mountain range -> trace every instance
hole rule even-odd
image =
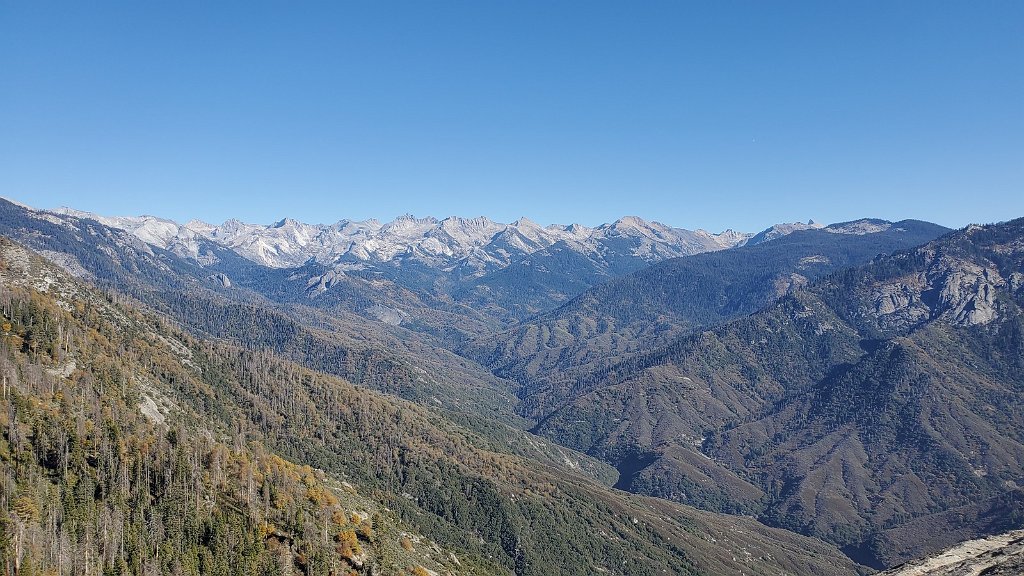
[[[459,218],[305,224],[287,219],[271,225],[178,223],[154,217],[111,218],[67,209],[44,211],[0,199],[0,274],[9,374],[20,374],[11,391],[23,411],[9,417],[0,459],[16,482],[4,497],[23,508],[7,508],[5,557],[56,566],[46,518],[83,517],[56,535],[87,551],[112,517],[131,525],[121,490],[88,451],[69,477],[58,445],[36,425],[72,406],[97,406],[76,416],[75,430],[102,430],[88,442],[117,444],[101,414],[115,414],[130,442],[174,437],[165,447],[198,471],[230,452],[232,467],[251,461],[259,474],[215,481],[187,475],[209,504],[150,487],[141,492],[168,517],[181,514],[223,536],[192,542],[169,524],[161,524],[198,566],[226,550],[264,571],[387,573],[853,574],[898,564],[969,539],[1024,527],[1024,413],[1019,398],[1024,381],[1024,220],[957,230],[915,220],[779,224],[757,233],[688,231],[629,217],[596,228]],[[132,527],[135,555],[106,548],[92,559],[95,570],[115,571],[117,559],[160,556],[154,542]],[[93,497],[56,507],[44,496],[76,490],[69,479],[89,476],[101,487]],[[179,476],[148,449],[119,461]],[[320,525],[321,519],[366,512],[384,536],[376,538],[356,520]],[[250,541],[246,552],[227,543]]]
[[[214,241],[257,263],[274,268],[298,267],[311,260],[344,270],[382,264],[411,261],[450,272],[461,268],[464,274],[477,274],[507,266],[519,258],[560,243],[570,246],[576,251],[599,259],[629,255],[645,262],[727,248],[742,244],[753,235],[728,230],[719,234],[675,228],[629,216],[594,228],[577,224],[541,226],[524,217],[509,224],[494,222],[485,217],[470,218],[450,217],[441,220],[404,215],[390,222],[341,220],[333,224],[307,224],[288,218],[269,225],[254,225],[231,219],[218,226],[195,220],[182,224],[152,216],[130,217],[107,217],[62,207],[51,213],[98,221],[104,225],[128,231],[143,241],[198,261],[202,240]]]
[[[775,225],[759,233],[690,231],[630,217],[592,228],[576,224],[541,226],[525,218],[506,225],[483,218],[416,218],[407,215],[388,222],[343,220],[331,225],[306,224],[287,218],[270,225],[251,225],[232,219],[218,226],[196,221],[183,224],[155,217],[106,217],[65,208],[52,211],[33,211],[35,215],[73,228],[91,220],[112,229],[124,230],[145,243],[222,274],[222,281],[239,283],[260,293],[275,289],[278,299],[293,297],[324,308],[343,308],[390,323],[403,324],[461,342],[508,326],[554,307],[605,281],[667,259],[757,244],[779,238],[795,231],[825,228],[812,222]],[[866,230],[881,233],[870,225],[866,228],[833,226],[824,229],[842,235],[860,235]],[[259,271],[253,276],[251,266],[237,267],[238,256],[254,264],[282,272]]]

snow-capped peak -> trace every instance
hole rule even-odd
[[[806,223],[802,222],[782,223],[774,225],[751,237],[746,243],[748,245],[754,245],[773,240],[797,231],[817,229],[824,228],[824,225],[815,222],[809,219]]]
[[[146,242],[197,258],[199,240],[208,240],[222,245],[257,263],[273,267],[296,267],[312,259],[327,264],[379,263],[411,258],[441,269],[459,267],[483,271],[503,267],[517,259],[560,242],[568,242],[573,250],[599,257],[615,242],[612,252],[625,250],[628,255],[651,261],[734,246],[746,236],[722,236],[673,228],[633,216],[595,228],[575,224],[543,226],[525,217],[508,224],[495,222],[485,217],[466,218],[454,216],[439,220],[432,217],[418,218],[408,213],[389,222],[341,220],[329,225],[308,224],[287,217],[268,225],[251,224],[232,218],[219,225],[193,220],[184,225],[150,216],[119,218],[108,218],[64,208],[61,213],[78,217],[95,219],[106,225],[127,230]]]
[[[625,216],[615,221],[611,226],[611,228],[620,229],[644,229],[655,223],[649,223],[638,217],[634,216]]]
[[[521,229],[542,229],[543,227],[537,223],[528,218],[524,216],[519,218],[510,224],[510,226]]]
[[[630,215],[594,228],[577,224],[543,226],[523,216],[508,225],[483,217],[467,218],[452,216],[439,220],[433,217],[419,218],[407,213],[389,222],[340,220],[331,225],[309,224],[287,217],[268,225],[250,224],[233,218],[216,225],[196,220],[180,225],[170,220],[150,216],[128,217],[104,217],[63,207],[53,213],[93,219],[103,224],[128,231],[146,242],[198,260],[201,241],[212,241],[260,264],[279,268],[300,266],[312,259],[324,264],[351,267],[411,259],[441,270],[455,269],[485,271],[504,267],[521,258],[559,243],[591,258],[633,257],[652,262],[669,258],[763,242],[800,230],[825,228],[813,221],[778,224],[756,235],[728,230],[716,234],[703,230],[689,231]],[[863,220],[829,226],[827,231],[846,234],[869,233],[886,229],[890,223],[876,220]]]

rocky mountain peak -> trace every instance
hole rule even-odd
[[[750,238],[745,244],[754,245],[773,240],[797,231],[825,228],[824,225],[815,223],[812,219],[806,223],[800,222],[784,223],[776,224],[764,230]]]
[[[291,218],[286,217],[271,225],[272,228],[296,228],[302,226],[303,224]]]
[[[512,222],[509,226],[516,228],[525,229],[543,229],[539,224],[524,216]]]
[[[626,229],[645,228],[649,226],[648,222],[636,216],[625,216],[615,221],[610,227],[620,229]]]

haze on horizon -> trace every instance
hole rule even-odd
[[[273,2],[142,4],[124,2],[0,4],[0,195],[39,208],[66,206],[107,215],[151,214],[176,220],[273,222],[288,216],[309,223],[416,216],[483,216],[505,223],[524,216],[541,223],[598,225],[630,214],[682,228],[759,230],[777,222],[916,218],[954,227],[1024,215],[1024,33],[1024,4],[1007,1],[971,4],[919,2],[834,5],[809,2],[705,4],[655,2],[628,6],[616,3],[312,3],[301,9]]]

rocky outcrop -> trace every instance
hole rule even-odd
[[[965,542],[930,557],[909,562],[880,573],[879,576],[1018,576],[1024,573],[1024,529],[999,535]]]
[[[1000,304],[995,295],[1000,291],[1016,292],[1023,282],[1015,274],[1005,279],[994,264],[969,260],[939,253],[929,248],[923,248],[918,251],[930,262],[927,270],[915,275],[896,278],[872,287],[871,309],[865,312],[875,315],[882,327],[889,330],[904,331],[924,321],[941,318],[953,325],[963,327],[985,325],[997,320],[1001,315]]]

